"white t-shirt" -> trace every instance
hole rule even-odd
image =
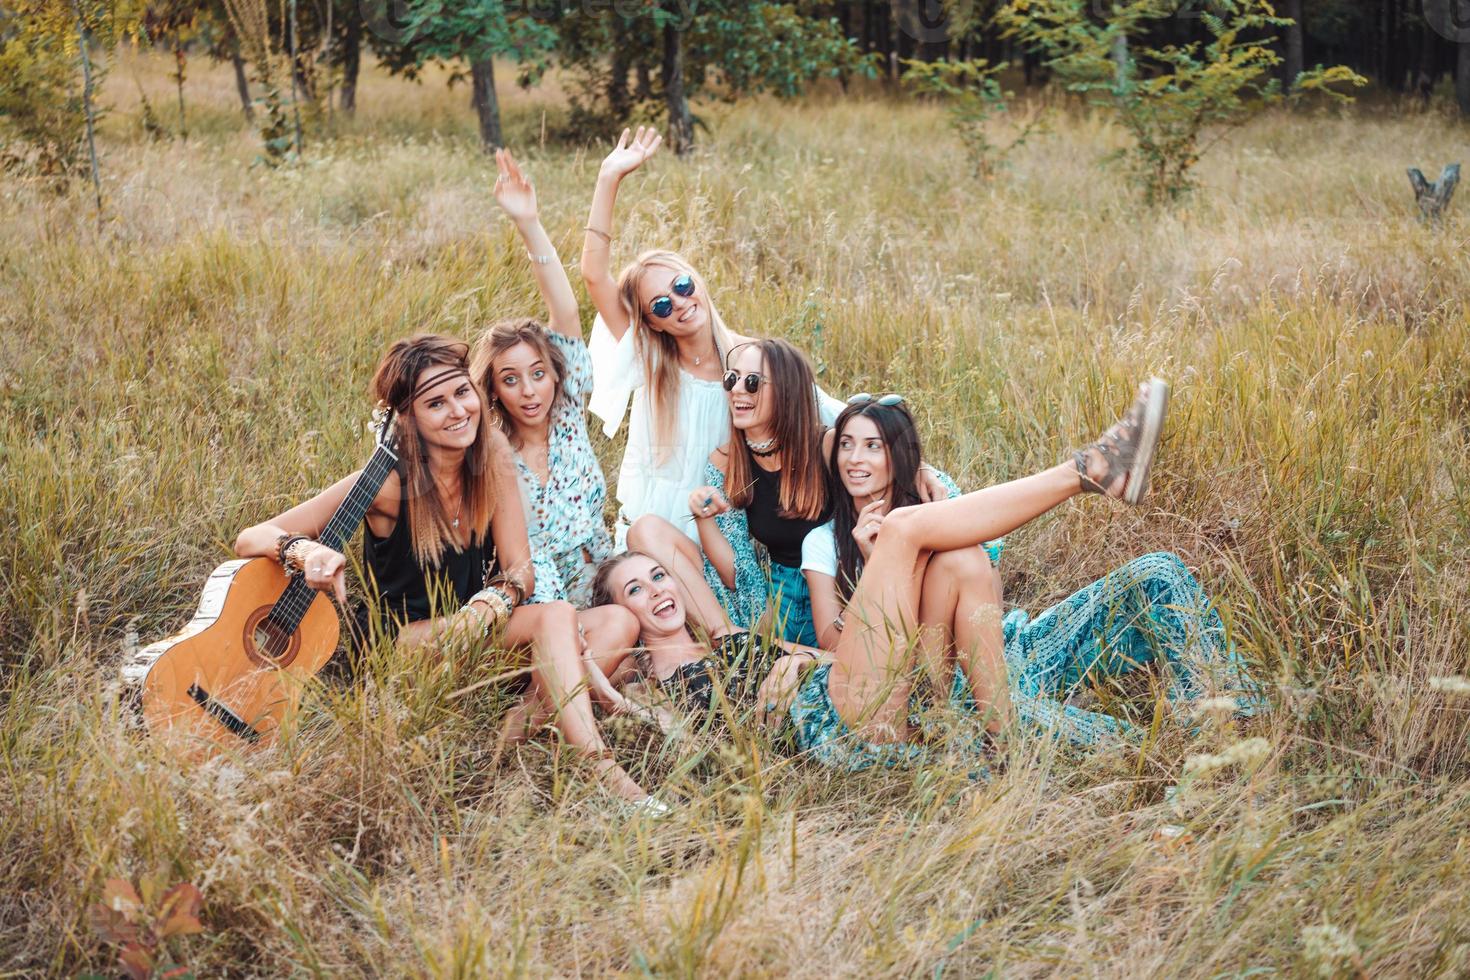
[[[838,571],[838,563],[833,522],[829,522],[811,530],[805,537],[802,545],[801,566],[802,572],[813,571],[826,575],[835,579]]]

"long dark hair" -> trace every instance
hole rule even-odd
[[[845,605],[852,593],[862,569],[862,559],[852,535],[855,526],[858,508],[842,483],[838,465],[838,452],[845,429],[854,417],[866,417],[876,425],[887,453],[890,484],[882,493],[889,510],[921,503],[916,487],[921,458],[920,440],[914,420],[905,405],[883,406],[873,400],[859,405],[847,405],[836,418],[828,468],[833,503],[832,516],[838,563],[837,586],[840,600]]]
[[[782,339],[768,339],[751,343],[762,353],[765,397],[772,399],[772,415],[782,471],[778,511],[781,517],[805,520],[817,520],[825,508],[827,496],[827,476],[823,469],[821,455],[822,428],[816,402],[814,375],[808,361],[799,349]],[[742,431],[735,428],[732,418],[726,476],[727,498],[733,507],[748,508],[754,498],[754,461]]]

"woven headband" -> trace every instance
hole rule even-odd
[[[431,376],[419,384],[410,396],[407,402],[411,403],[428,390],[450,378],[461,375],[468,378],[468,372],[461,366],[452,366]]]

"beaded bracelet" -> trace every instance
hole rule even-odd
[[[487,586],[469,598],[466,602],[464,608],[469,609],[477,602],[482,602],[489,607],[490,616],[482,616],[482,637],[488,637],[492,628],[508,620],[514,605],[508,593],[496,586]]]
[[[293,567],[300,569],[299,561],[293,564],[292,550],[299,542],[311,540],[305,535],[285,533],[277,538],[277,559],[282,566],[289,569]]]
[[[284,566],[295,570],[304,572],[306,555],[317,543],[312,539],[303,535],[297,535],[293,541],[289,542],[284,550]]]
[[[553,260],[553,256],[537,254],[527,250],[526,254],[531,261],[540,265],[546,265],[551,264]]]

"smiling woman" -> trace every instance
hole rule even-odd
[[[366,637],[366,627],[378,620],[404,650],[438,650],[449,644],[486,650],[493,639],[512,650],[530,650],[531,682],[524,708],[510,717],[526,723],[553,715],[566,741],[588,753],[604,786],[624,799],[643,800],[648,796],[612,759],[595,725],[584,679],[582,627],[588,649],[626,647],[636,635],[636,624],[622,611],[598,611],[584,623],[568,602],[522,605],[534,583],[530,547],[515,481],[512,454],[504,435],[483,421],[484,396],[469,372],[466,344],[446,337],[424,333],[395,343],[381,361],[373,381],[374,397],[397,415],[398,463],[368,507],[363,544],[364,566],[379,616],[359,605],[359,642]],[[354,473],[298,506],[240,533],[235,546],[239,557],[275,557],[292,573],[346,603],[345,556],[316,540],[357,480]]]

